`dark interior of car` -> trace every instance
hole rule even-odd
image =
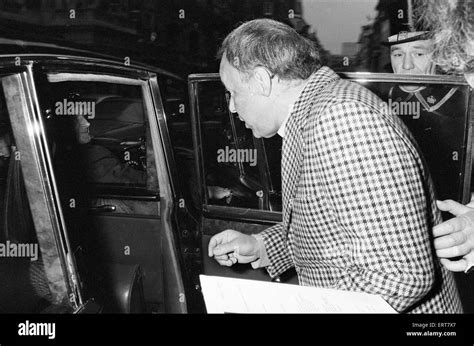
[[[161,248],[161,223],[159,203],[159,193],[151,146],[141,99],[140,87],[114,85],[110,83],[78,82],[46,83],[50,93],[40,95],[44,108],[45,120],[61,202],[70,239],[87,296],[94,299],[103,306],[103,313],[157,313],[165,311],[163,280],[163,264]],[[50,107],[63,100],[85,102],[92,102],[95,107],[95,115],[87,117],[89,141],[82,145],[76,132],[75,114],[64,117],[58,117]]]

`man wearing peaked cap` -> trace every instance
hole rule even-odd
[[[410,104],[418,113],[402,117],[414,135],[427,162],[436,187],[438,198],[454,198],[452,185],[445,182],[458,180],[458,162],[452,160],[452,153],[457,151],[461,144],[462,138],[453,134],[462,133],[464,126],[464,114],[467,107],[467,97],[458,86],[439,84],[400,84],[392,87],[389,92],[388,99],[389,104],[394,105]],[[434,45],[430,31],[415,31],[413,32],[403,32],[390,36],[384,44],[389,47],[393,73],[403,75],[434,75],[436,66],[433,60]]]
[[[427,75],[436,74],[435,69],[436,66],[433,61],[433,43],[430,32],[426,31],[407,32],[403,31],[395,35],[390,36],[384,44],[390,47],[391,64],[394,73],[399,74],[408,74],[412,75],[421,74]],[[416,98],[421,104],[424,111],[429,112],[434,112],[435,114],[444,115],[443,111],[437,112],[444,105],[456,92],[458,88],[449,88],[446,90],[438,90],[441,88],[431,88],[421,84],[414,85],[400,85],[398,88],[405,92],[403,96],[407,98]],[[388,98],[393,98],[391,93],[396,92],[392,89]]]
[[[392,68],[395,74],[435,74],[434,68],[435,66],[432,61],[433,44],[430,38],[430,33],[427,31],[423,31],[407,32],[403,31],[398,34],[390,36],[384,44],[390,47],[390,53]],[[401,89],[407,92],[412,92],[423,89],[423,87],[419,85],[406,85],[401,87]]]
[[[429,31],[401,31],[397,34],[393,35],[389,37],[385,43],[385,45],[391,46],[391,45],[404,43],[416,41],[421,40],[426,40],[431,39],[431,35]]]

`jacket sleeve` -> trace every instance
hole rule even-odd
[[[293,267],[293,262],[290,256],[287,244],[287,239],[286,234],[281,223],[279,223],[259,233],[263,239],[265,245],[265,249],[270,265],[266,267],[269,274],[272,278],[281,274],[292,267]]]
[[[124,184],[139,183],[146,183],[146,172],[139,171],[126,164],[119,161],[109,150],[104,147],[96,145],[87,145],[86,158],[88,179],[93,182],[98,183],[120,183]]]
[[[438,212],[435,208],[422,162],[414,147],[398,125],[396,130],[390,129],[399,119],[384,120],[377,110],[356,102],[343,102],[331,105],[318,122],[313,135],[318,137],[317,156],[324,192],[349,245],[345,254],[347,265],[335,288],[381,295],[394,308],[401,313],[424,298],[435,285],[435,267],[430,238],[434,216]]]

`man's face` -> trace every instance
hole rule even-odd
[[[254,136],[258,138],[263,137],[267,138],[275,135],[279,128],[279,125],[276,118],[272,112],[272,107],[271,98],[259,92],[253,83],[251,76],[249,80],[243,80],[241,73],[229,63],[224,55],[220,65],[220,76],[222,81],[226,88],[230,93],[229,110],[233,113],[238,113],[240,119],[245,122],[245,126],[252,130]]]
[[[391,46],[391,63],[394,73],[401,74],[433,74],[432,51],[433,46],[431,40],[417,40],[419,41],[407,42]],[[417,85],[405,85],[401,88],[406,91],[415,91],[421,87]]]
[[[76,115],[76,122],[75,127],[77,139],[80,144],[86,144],[90,142],[92,138],[89,133],[89,131],[90,123],[86,120],[84,116],[80,115]]]

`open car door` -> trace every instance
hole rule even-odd
[[[113,66],[90,66],[85,64],[69,62],[67,66],[55,63],[46,63],[36,69],[36,78],[41,87],[39,99],[45,119],[45,128],[50,148],[64,220],[88,292],[104,305],[104,312],[117,313],[180,313],[188,311],[175,234],[176,229],[171,219],[174,204],[168,167],[172,164],[163,144],[164,116],[156,74],[151,71]]]
[[[231,267],[222,267],[214,259],[207,256],[208,244],[212,236],[226,229],[233,229],[248,234],[257,233],[276,223],[281,221],[281,179],[280,174],[281,140],[279,136],[265,140],[255,138],[239,119],[237,114],[229,113],[227,95],[218,74],[189,75],[188,81],[195,148],[197,182],[199,186],[195,188],[201,199],[202,220],[200,234],[201,238],[202,270],[203,274],[270,281],[271,279],[264,269],[253,270],[249,265],[237,264]],[[296,283],[296,272],[292,271],[275,280]]]

